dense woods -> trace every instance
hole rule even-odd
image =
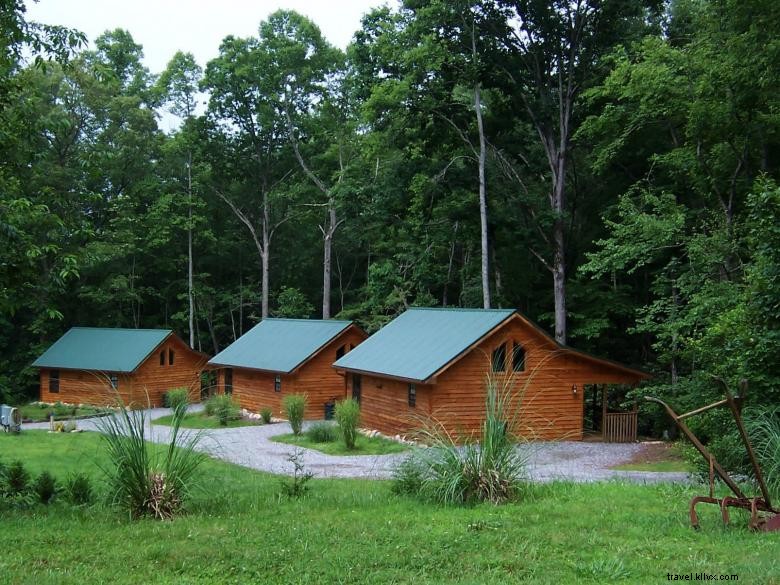
[[[329,44],[313,21],[285,10],[271,15],[251,38],[228,37],[203,69],[186,52],[173,55],[166,71],[150,72],[142,65],[143,50],[126,30],[106,31],[89,50],[78,32],[26,22],[22,2],[2,2],[2,54],[0,58],[0,388],[4,400],[35,393],[36,374],[28,364],[69,326],[171,327],[197,349],[215,354],[265,316],[348,317],[372,332],[409,306],[515,307],[573,347],[645,368],[656,376],[645,391],[672,398],[681,411],[715,393],[709,375],[750,379],[753,402],[780,402],[780,187],[780,4],[770,0],[405,1],[398,9],[378,8],[367,14],[345,53]],[[177,130],[165,134],[158,123],[163,114],[181,119]]]

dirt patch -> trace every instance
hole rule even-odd
[[[627,463],[636,464],[646,464],[671,461],[683,462],[682,458],[677,452],[672,444],[659,441],[648,442],[640,443],[642,449],[635,453]]]

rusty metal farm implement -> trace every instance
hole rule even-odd
[[[750,512],[749,528],[756,531],[773,531],[780,530],[780,510],[772,506],[769,493],[753,448],[743,423],[741,412],[747,388],[747,380],[742,380],[739,385],[739,395],[733,397],[723,379],[714,379],[725,394],[725,399],[679,415],[666,403],[654,397],[645,397],[646,400],[657,403],[664,407],[681,431],[701,454],[709,464],[709,496],[695,496],[690,503],[690,518],[693,528],[699,529],[699,521],[696,511],[696,506],[699,502],[719,505],[724,525],[729,523],[729,508],[740,508]],[[728,406],[733,416],[749,458],[755,478],[762,496],[747,497],[733,479],[682,420],[724,405]],[[716,473],[730,489],[734,495],[717,498],[714,493],[714,479]]]

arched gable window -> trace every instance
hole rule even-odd
[[[491,360],[493,372],[502,372],[506,370],[506,364],[507,344],[503,343],[493,351]]]
[[[514,372],[521,372],[525,370],[525,366],[526,354],[524,349],[520,343],[514,341],[512,348],[512,367]]]

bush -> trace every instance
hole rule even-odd
[[[94,494],[90,478],[86,474],[80,473],[76,473],[68,478],[65,484],[64,491],[67,500],[74,505],[88,505],[92,503],[94,499]]]
[[[220,425],[227,426],[230,421],[240,419],[241,415],[241,411],[240,407],[229,394],[219,394],[213,396],[207,401],[205,409],[208,416],[215,416],[219,421]]]
[[[273,414],[271,409],[267,407],[261,409],[260,414],[263,424],[269,424],[271,423],[272,415]]]
[[[189,404],[189,390],[185,387],[178,388],[175,388],[163,393],[163,407],[175,408],[182,404],[186,405]]]
[[[159,519],[170,519],[180,512],[196,480],[196,471],[207,456],[195,450],[203,434],[189,431],[184,437],[180,436],[181,425],[186,414],[186,406],[180,405],[174,409],[169,440],[164,450],[151,449],[147,440],[147,426],[144,411],[131,411],[122,407],[117,415],[100,419],[98,425],[109,455],[110,466],[103,470],[108,478],[114,503],[125,508],[134,519],[148,514]]]
[[[37,478],[33,486],[33,490],[37,496],[40,503],[49,504],[53,499],[57,491],[56,480],[48,471],[43,471]]]
[[[282,403],[283,408],[290,424],[294,435],[299,436],[301,432],[304,415],[306,400],[306,395],[292,394],[284,396]]]
[[[3,487],[4,494],[11,497],[24,494],[29,491],[30,485],[29,486],[30,476],[28,472],[21,461],[17,460],[5,469]]]
[[[356,400],[349,398],[336,403],[334,415],[337,422],[340,434],[343,439],[347,449],[354,449],[357,437],[357,430],[360,419],[360,406]]]
[[[500,388],[496,380],[488,377],[486,403],[486,414],[478,441],[459,446],[453,437],[439,426],[432,425],[421,432],[431,446],[413,452],[396,470],[394,477],[394,490],[398,493],[415,493],[421,497],[441,503],[456,504],[487,502],[498,504],[512,499],[517,492],[525,475],[526,460],[516,448],[516,442],[511,431],[515,426],[517,415],[511,416],[509,411],[513,397],[511,380]]]
[[[323,422],[317,422],[308,429],[305,434],[313,443],[327,443],[336,441],[339,435],[337,427],[331,423]]]

